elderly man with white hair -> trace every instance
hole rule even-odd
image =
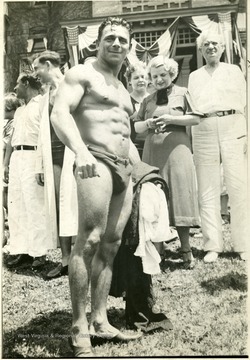
[[[220,59],[225,49],[223,37],[219,34],[212,32],[202,32],[197,40],[197,45],[206,62],[204,66],[190,74],[188,89],[197,110],[205,114],[198,125],[192,128],[194,158],[197,174],[200,212],[204,242],[204,249],[207,253],[204,258],[205,263],[214,262],[223,250],[223,240],[222,225],[220,213],[220,162],[223,167],[226,187],[229,195],[231,210],[231,234],[234,251],[238,253],[242,260],[246,260],[247,217],[246,186],[247,175],[246,170],[246,121],[244,113],[246,104],[246,82],[242,72],[238,66],[221,62]]]

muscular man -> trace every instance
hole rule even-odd
[[[60,85],[55,100],[51,120],[60,139],[75,153],[76,159],[75,175],[77,184],[78,192],[79,225],[77,239],[71,254],[69,265],[69,278],[73,311],[72,338],[72,344],[75,356],[81,357],[93,355],[89,334],[108,339],[129,340],[137,338],[142,335],[124,335],[108,323],[107,314],[107,300],[111,284],[113,261],[119,247],[123,231],[131,211],[132,199],[131,166],[129,162],[130,140],[130,122],[129,117],[133,111],[129,94],[117,77],[123,62],[130,49],[130,26],[125,20],[118,18],[108,18],[99,27],[97,47],[98,51],[97,60],[83,65],[77,65],[67,72],[64,80]],[[86,317],[86,305],[89,280],[91,284],[91,315],[89,328]],[[72,121],[71,113],[75,121]]]
[[[246,120],[244,114],[246,103],[246,84],[242,71],[235,65],[219,62],[225,47],[224,41],[221,35],[211,32],[204,32],[197,38],[197,44],[207,64],[190,74],[189,83],[189,91],[197,110],[205,114],[200,124],[192,128],[194,157],[197,173],[199,202],[203,236],[206,254],[204,261],[209,263],[216,261],[218,255],[223,249],[223,236],[220,210],[221,176],[220,161],[223,167],[225,183],[229,196],[231,211],[231,231],[233,247],[242,260],[246,260],[246,243],[248,235],[247,226],[247,202],[246,181],[247,177],[246,170]]]
[[[33,62],[33,67],[36,74],[44,85],[48,85],[49,91],[43,97],[41,104],[41,122],[40,135],[38,145],[38,159],[36,169],[36,176],[38,184],[45,187],[45,194],[48,200],[47,202],[48,206],[47,213],[51,220],[52,227],[51,231],[57,238],[57,231],[59,234],[59,239],[62,255],[62,262],[55,268],[48,272],[47,278],[50,279],[68,274],[68,263],[71,250],[71,238],[76,230],[68,230],[67,234],[62,232],[61,209],[63,211],[62,202],[66,197],[65,193],[60,194],[63,190],[61,186],[62,174],[62,169],[64,164],[65,146],[58,138],[50,121],[50,116],[53,106],[55,95],[60,83],[64,77],[60,70],[60,56],[56,52],[47,50],[40,54]],[[68,173],[72,173],[72,169],[68,169]],[[69,186],[66,191],[70,191]],[[70,223],[69,218],[67,223]],[[67,211],[71,209],[65,209]],[[54,223],[56,223],[56,229]]]

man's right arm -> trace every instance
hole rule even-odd
[[[12,133],[6,146],[6,149],[4,158],[3,162],[4,172],[4,179],[7,184],[9,180],[9,167],[10,159],[13,149],[12,144],[11,146],[12,137],[13,133]]]
[[[76,154],[76,163],[79,175],[83,178],[98,176],[97,169],[97,161],[88,150],[82,139],[81,135],[71,114],[72,114],[82,100],[85,91],[84,86],[84,67],[80,65],[74,67],[67,72],[64,79],[60,85],[56,95],[51,117],[51,121],[56,133],[60,140]]]
[[[83,143],[78,129],[71,115],[72,112],[76,109],[80,102],[84,94],[84,88],[80,82],[79,75],[79,71],[78,67],[74,67],[66,73],[64,80],[61,83],[59,87],[56,95],[54,104],[51,115],[51,121],[54,128],[60,140],[74,152],[77,153],[79,147],[80,149]]]
[[[40,127],[38,139],[36,154],[35,173],[35,177],[38,184],[38,185],[43,186],[44,186],[44,177],[43,158],[42,150],[41,135],[41,127]]]

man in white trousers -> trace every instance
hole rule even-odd
[[[23,73],[19,76],[15,89],[18,98],[24,100],[25,104],[16,110],[13,122],[13,133],[7,146],[4,162],[4,171],[5,179],[9,184],[8,209],[9,209],[8,218],[10,234],[8,248],[10,255],[19,255],[8,261],[7,265],[10,267],[15,267],[25,263],[31,263],[33,268],[37,268],[45,264],[47,250],[54,248],[52,240],[47,231],[47,225],[45,211],[44,191],[37,183],[35,177],[36,152],[40,125],[39,106],[39,101],[41,97],[39,94],[41,84],[33,74],[27,73]]]
[[[204,258],[205,263],[214,262],[223,250],[223,241],[222,224],[220,210],[220,195],[221,189],[220,162],[222,162],[226,187],[228,192],[231,210],[231,233],[234,252],[238,253],[241,260],[246,260],[247,220],[247,192],[246,123],[245,113],[246,99],[246,82],[242,72],[238,66],[221,62],[220,59],[225,48],[223,37],[216,33],[203,31],[197,39],[198,48],[207,64],[190,74],[188,88],[192,99],[197,109],[204,114],[199,125],[192,128],[194,159],[196,165],[201,222],[204,241],[204,249],[207,253]]]

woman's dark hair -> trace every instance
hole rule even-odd
[[[100,41],[103,33],[104,28],[109,25],[117,25],[124,26],[128,31],[130,35],[130,41],[132,37],[132,25],[124,19],[123,18],[115,17],[108,17],[103,21],[99,27],[98,32],[98,39],[96,40]]]
[[[34,73],[28,72],[24,72],[19,75],[19,80],[23,83],[28,82],[31,88],[36,90],[40,90],[40,89],[42,85],[41,83]]]
[[[22,105],[21,100],[17,98],[16,93],[12,92],[5,94],[4,99],[5,111],[11,111],[15,110]]]

